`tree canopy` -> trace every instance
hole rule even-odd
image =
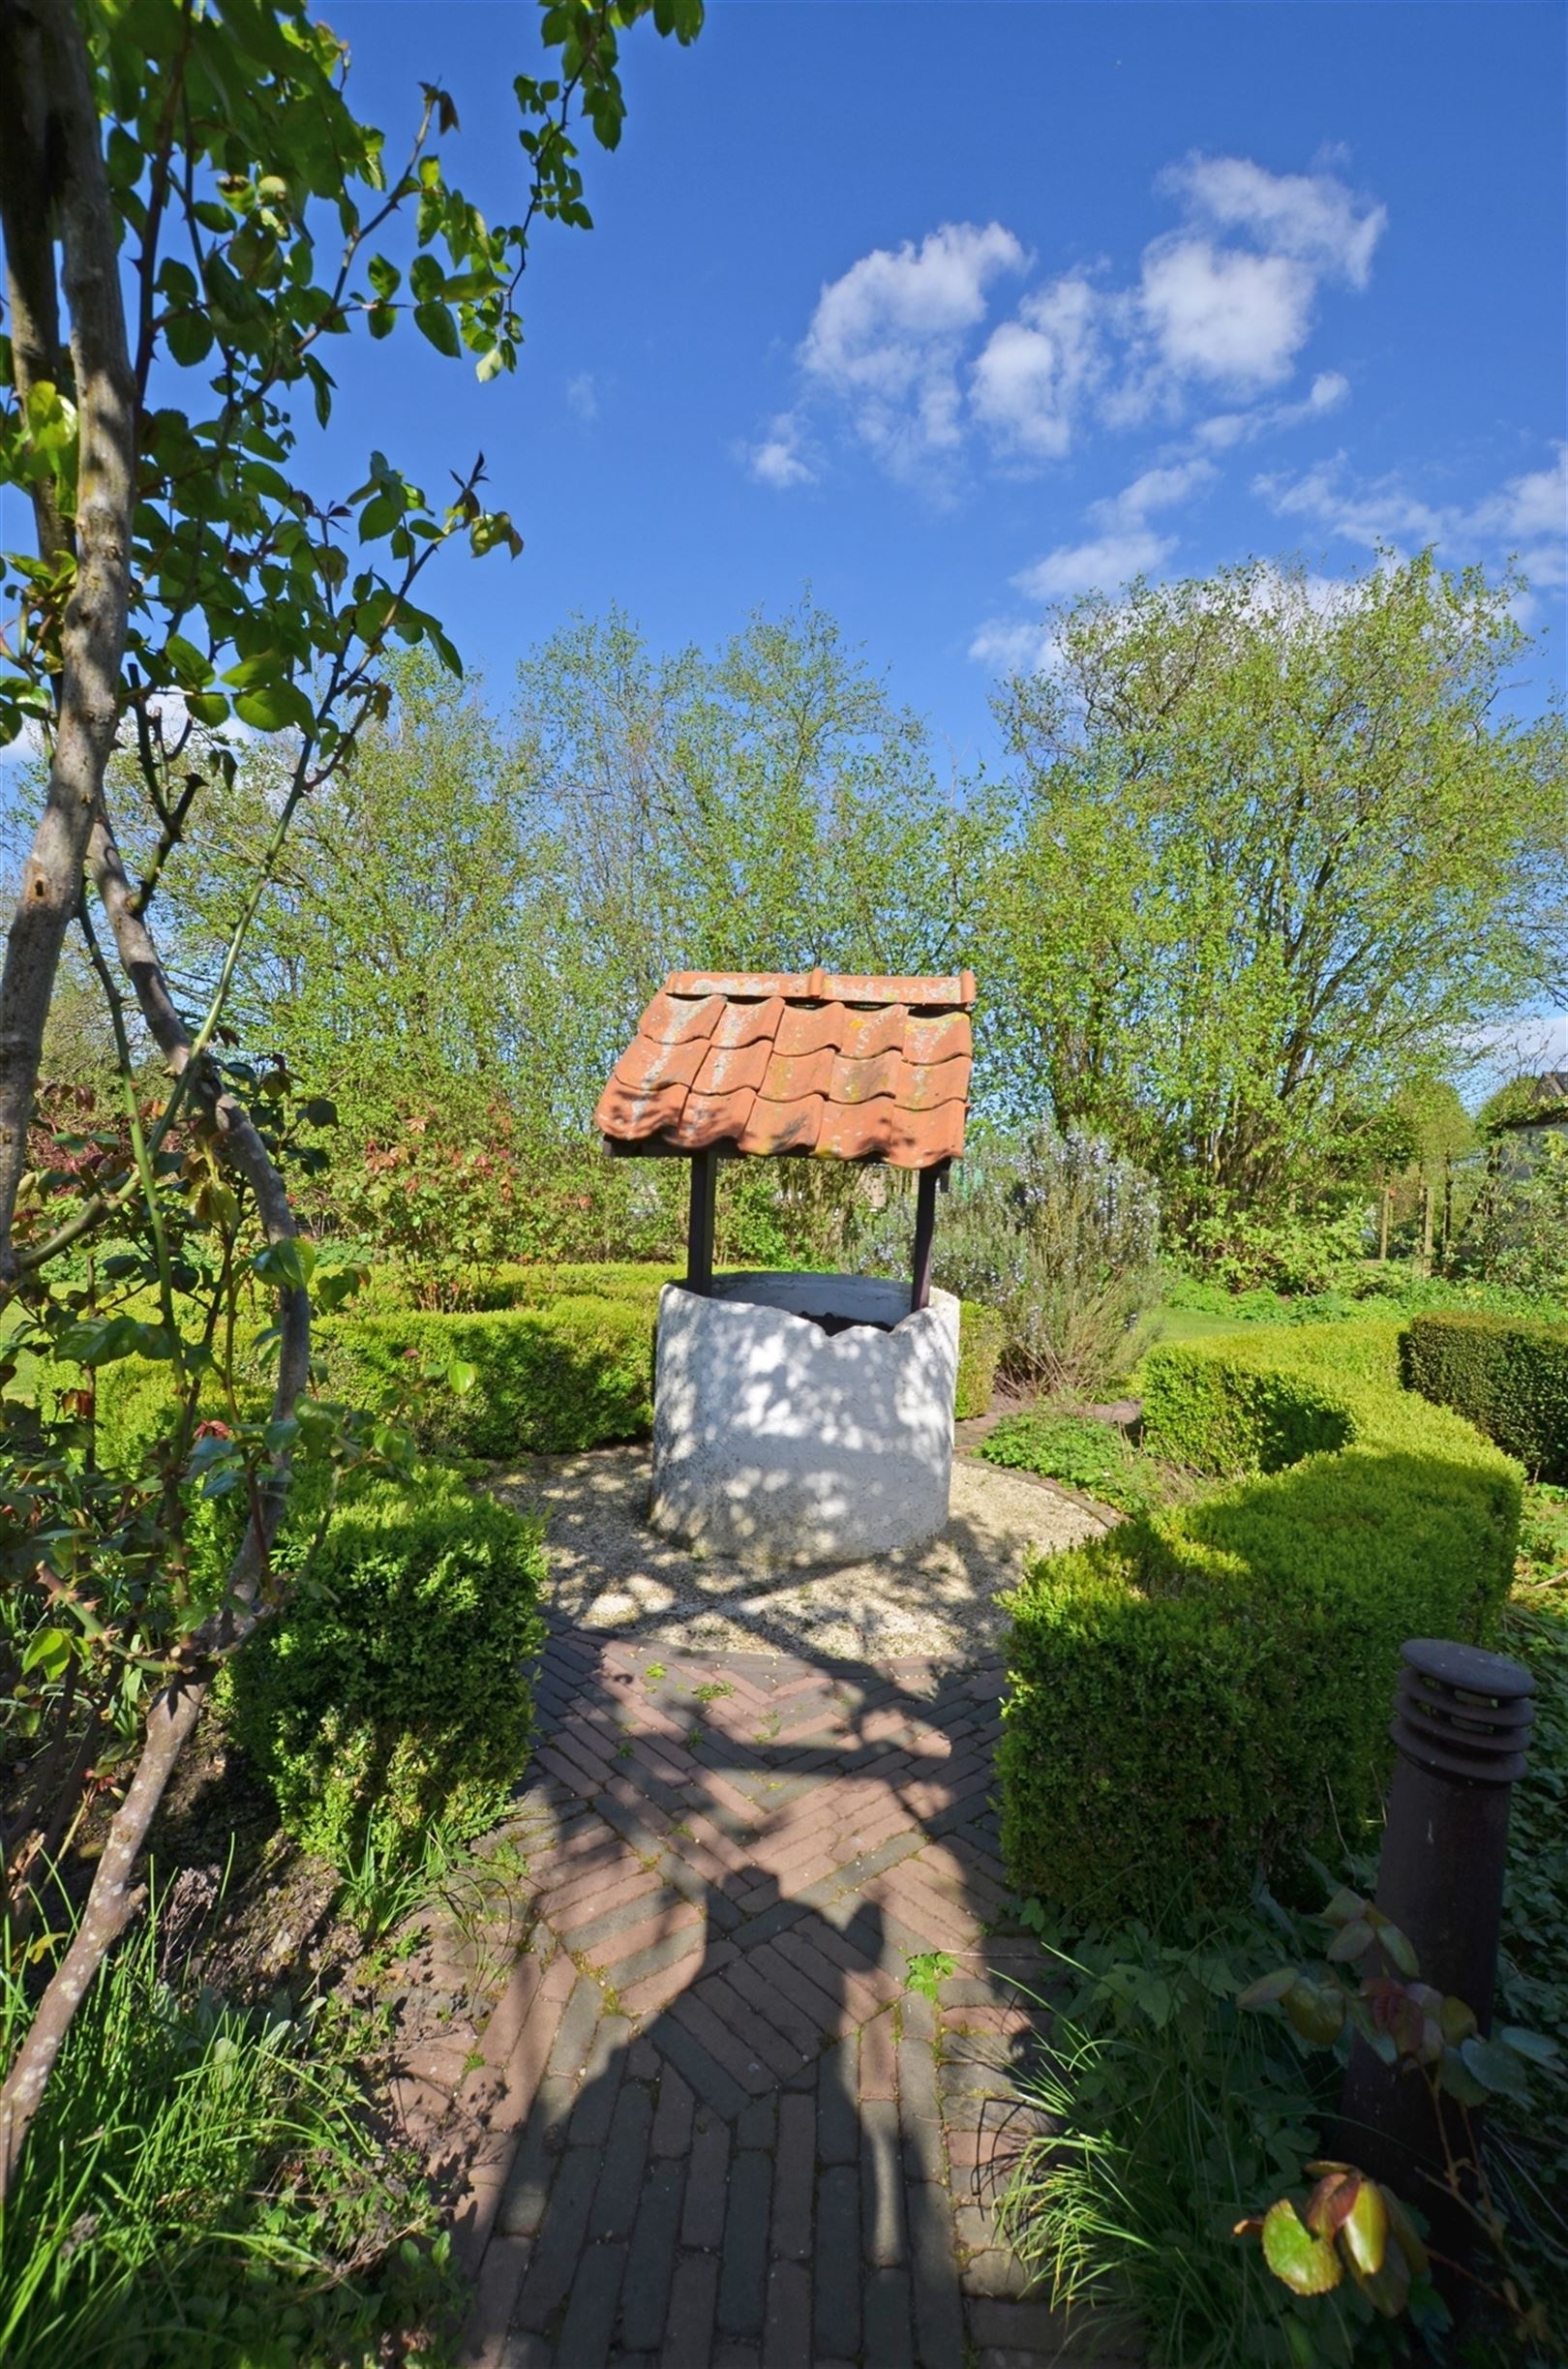
[[[1523,645],[1510,584],[1443,572],[1430,556],[1382,562],[1359,582],[1318,597],[1304,575],[1254,562],[1208,578],[1084,599],[1056,618],[1050,665],[1004,685],[997,708],[1014,769],[1016,837],[987,911],[987,972],[1002,1000],[1015,1089],[1043,1099],[1060,1124],[1090,1123],[1156,1169],[1176,1198],[1195,1204],[1220,1193],[1265,1204],[1321,1164],[1402,1088],[1451,1071],[1468,1033],[1563,978],[1568,834],[1559,719],[1522,723],[1507,712],[1508,681]]]

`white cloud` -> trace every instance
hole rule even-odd
[[[600,406],[597,383],[593,373],[586,371],[577,374],[567,380],[565,386],[566,400],[572,410],[586,423],[590,424],[598,418]]]
[[[799,358],[808,381],[846,402],[857,434],[896,472],[912,473],[935,456],[952,453],[962,440],[962,399],[957,373],[964,339],[985,317],[987,286],[1001,273],[1021,271],[1028,258],[1014,234],[995,222],[984,226],[950,224],[894,251],[875,249],[823,289]]]
[[[1214,452],[1330,410],[1349,390],[1342,374],[1324,370],[1302,401],[1252,402],[1290,378],[1313,326],[1320,290],[1329,283],[1364,289],[1388,215],[1329,168],[1277,175],[1249,158],[1191,156],[1162,173],[1158,188],[1180,208],[1180,223],[1151,239],[1119,288],[1102,270],[1074,269],[1025,291],[1010,310],[993,310],[998,285],[1028,270],[1031,258],[1016,232],[1000,223],[947,223],[920,240],[872,250],[823,288],[797,357],[802,389],[789,418],[822,427],[833,411],[890,473],[945,498],[973,453],[1012,473],[1057,462],[1073,448],[1087,423],[1123,428],[1152,415],[1184,418],[1197,389],[1216,386],[1251,405],[1213,416],[1196,433]],[[819,471],[801,458],[801,428],[793,439],[770,431],[739,449],[755,473],[785,488],[812,481]]]
[[[1327,414],[1343,404],[1350,392],[1348,379],[1337,372],[1320,372],[1314,379],[1307,396],[1299,401],[1257,405],[1244,411],[1216,414],[1194,425],[1193,438],[1210,450],[1225,450],[1268,433],[1275,433]]]
[[[1012,580],[1030,600],[1048,602],[1093,591],[1118,589],[1138,575],[1151,573],[1162,566],[1175,549],[1175,538],[1159,534],[1144,527],[1134,527],[1073,545],[1059,546]]]
[[[767,434],[758,443],[744,448],[751,473],[762,482],[779,490],[816,482],[817,472],[801,453],[801,425],[796,414],[788,412],[776,415]]]
[[[1282,471],[1255,476],[1251,487],[1279,515],[1309,520],[1336,537],[1372,549],[1386,547],[1397,551],[1434,544],[1455,560],[1518,558],[1533,584],[1555,585],[1568,579],[1568,445],[1558,444],[1553,464],[1516,477],[1475,503],[1432,503],[1394,475],[1364,484],[1348,474],[1343,454],[1293,477]]]
[[[1274,174],[1250,160],[1234,157],[1208,157],[1194,153],[1161,176],[1162,185],[1179,197],[1193,217],[1217,228],[1251,233],[1267,252],[1302,260],[1315,274],[1340,277],[1358,289],[1368,285],[1373,252],[1387,224],[1387,208],[1358,199],[1342,179],[1324,170],[1311,174]]]
[[[1218,474],[1213,464],[1201,456],[1147,470],[1116,495],[1092,502],[1089,514],[1097,523],[1110,527],[1131,527],[1141,523],[1151,511],[1172,507],[1206,490]]]
[[[1553,464],[1510,480],[1499,492],[1479,503],[1471,514],[1471,525],[1480,532],[1493,534],[1513,548],[1536,547],[1538,564],[1529,572],[1538,573],[1544,558],[1550,572],[1546,580],[1561,582],[1564,572],[1564,547],[1568,540],[1568,443],[1559,443]]]
[[[1293,258],[1217,247],[1206,239],[1178,236],[1155,243],[1145,251],[1138,307],[1164,369],[1179,376],[1199,377],[1244,389],[1277,383],[1288,374],[1310,328],[1314,283],[1311,269]]]
[[[974,364],[970,396],[975,415],[1004,450],[1011,448],[1032,457],[1058,458],[1070,448],[1079,400],[1103,368],[1101,328],[1101,301],[1087,280],[1070,275],[1022,299],[1016,317],[994,329]]]
[[[1004,675],[1042,672],[1048,669],[1056,650],[1056,636],[1039,624],[994,618],[977,628],[968,647],[968,655]]]

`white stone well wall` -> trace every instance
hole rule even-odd
[[[944,1529],[949,1516],[959,1320],[957,1299],[934,1290],[928,1308],[911,1312],[909,1285],[867,1278],[796,1273],[715,1277],[710,1296],[665,1285],[658,1315],[651,1519],[655,1527],[703,1548],[765,1562],[802,1564],[851,1560],[920,1543]],[[824,1315],[845,1328],[829,1331],[812,1319]]]

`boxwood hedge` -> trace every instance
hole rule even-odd
[[[1556,1482],[1568,1481],[1568,1326],[1467,1313],[1417,1317],[1401,1336],[1402,1377],[1410,1389],[1463,1415],[1524,1465],[1534,1476]]]
[[[322,1360],[332,1395],[351,1403],[381,1404],[407,1395],[413,1384],[413,1428],[426,1445],[448,1452],[498,1459],[531,1450],[561,1452],[642,1438],[651,1426],[653,1307],[580,1294],[545,1306],[454,1315],[408,1311],[333,1321],[318,1328]],[[473,1380],[462,1390],[420,1378],[470,1367]]]
[[[371,1829],[382,1846],[441,1820],[462,1836],[480,1832],[499,1818],[528,1760],[533,1713],[527,1664],[544,1638],[536,1602],[546,1570],[541,1526],[478,1494],[452,1472],[426,1466],[411,1482],[381,1481],[336,1513],[305,1563],[290,1601],[275,1621],[257,1630],[225,1673],[221,1689],[236,1738],[272,1787],[285,1826],[306,1847],[344,1867],[362,1847]]]
[[[482,1287],[483,1308],[453,1314],[395,1308],[323,1323],[317,1329],[321,1361],[332,1396],[352,1403],[380,1404],[406,1396],[414,1382],[414,1429],[431,1449],[498,1459],[528,1451],[563,1452],[647,1437],[651,1428],[654,1329],[659,1289],[672,1275],[662,1267],[502,1268]],[[1002,1343],[1002,1319],[990,1308],[965,1301],[961,1311],[957,1415],[987,1412]],[[472,1384],[462,1392],[420,1379],[455,1366],[473,1368]]]
[[[1397,1325],[1280,1328],[1156,1350],[1144,1360],[1144,1440],[1153,1452],[1225,1480],[1198,1501],[1131,1520],[1087,1546],[1035,1560],[1011,1601],[1009,1694],[999,1756],[1006,1859],[1019,1887],[1091,1915],[1139,1913],[1180,1883],[1198,1900],[1243,1897],[1258,1870],[1286,1870],[1311,1850],[1332,1855],[1374,1816],[1388,1763],[1387,1726],[1401,1641],[1412,1634],[1483,1637],[1511,1582],[1522,1488],[1520,1467],[1458,1416],[1399,1387]]]

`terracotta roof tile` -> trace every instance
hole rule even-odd
[[[776,1038],[776,1049],[781,1056],[792,1058],[819,1051],[825,1048],[836,1051],[843,1036],[848,1015],[841,1005],[790,1004],[783,1006]]]
[[[758,1097],[753,1103],[737,1143],[743,1154],[760,1156],[815,1151],[826,1104],[820,1096],[812,1095],[791,1102],[769,1101]]]
[[[831,1102],[859,1105],[883,1097],[890,1100],[897,1095],[901,1073],[905,1065],[901,1046],[894,1046],[869,1058],[856,1058],[843,1051],[833,1058],[828,1091]]]
[[[687,1152],[722,1144],[750,1155],[800,1153],[922,1168],[943,1164],[962,1153],[972,1062],[973,975],[885,978],[815,973],[673,973],[650,1002],[600,1100],[595,1121],[610,1141],[635,1149]]]
[[[724,998],[714,993],[700,997],[677,996],[667,989],[654,996],[639,1021],[638,1035],[661,1043],[674,1043],[695,1038],[708,1040],[725,1010]]]

